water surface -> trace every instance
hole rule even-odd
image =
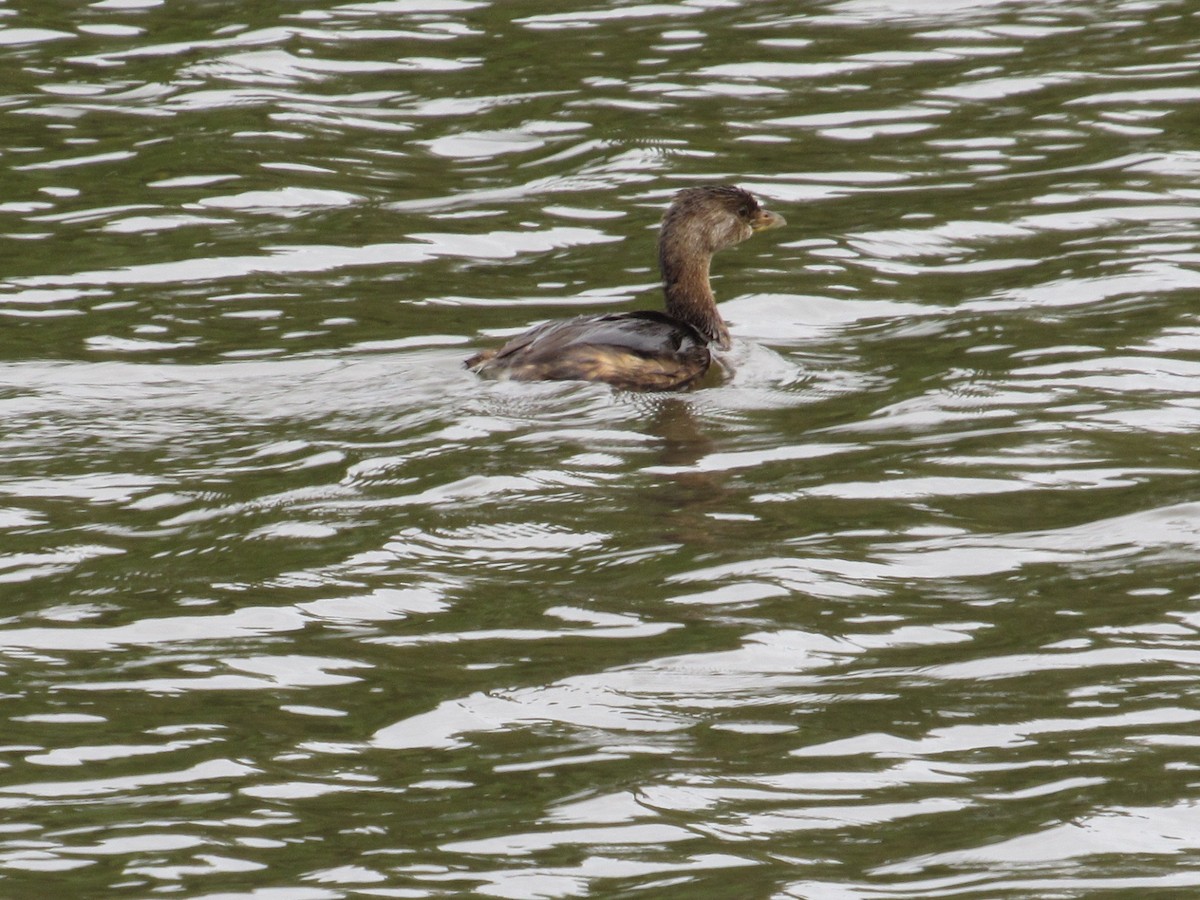
[[[87,5],[0,5],[0,414],[0,664],[5,702],[0,758],[0,895],[104,897],[618,897],[929,898],[1188,896],[1200,882],[1197,707],[1200,375],[1197,6],[1186,2],[505,3],[465,0],[241,4],[103,0]],[[683,395],[626,394],[595,385],[482,383],[459,365],[465,356],[554,315],[658,307],[653,229],[674,190],[714,180],[745,185],[791,223],[716,258],[714,284],[736,339],[729,377]]]

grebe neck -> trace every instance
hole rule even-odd
[[[712,254],[684,240],[677,239],[669,231],[664,231],[659,240],[659,258],[667,314],[692,326],[721,349],[730,349],[730,338],[728,329],[717,308],[709,279],[709,269]]]

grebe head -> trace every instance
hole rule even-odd
[[[679,242],[681,251],[709,255],[748,239],[755,233],[779,227],[787,223],[782,216],[764,209],[752,194],[741,188],[729,185],[709,185],[684,189],[677,193],[664,216],[660,242]]]

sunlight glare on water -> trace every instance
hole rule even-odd
[[[84,5],[1,6],[0,387],[0,666],[7,687],[0,771],[0,896],[259,898],[644,896],[822,898],[1186,896],[1200,884],[1196,760],[1200,503],[1193,494],[1200,366],[1200,154],[1193,137],[1200,14],[1189,2],[589,2],[561,5],[455,0],[233,5],[107,0]],[[720,375],[681,395],[623,393],[598,384],[482,382],[461,361],[551,317],[660,307],[654,231],[675,190],[708,182],[742,184],[790,222],[714,259],[714,287],[736,340]]]

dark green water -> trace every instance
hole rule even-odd
[[[0,6],[0,897],[306,899],[379,897],[936,898],[1189,897],[1200,887],[1200,460],[1200,86],[1200,8],[1193,2],[550,3],[425,0],[350,2],[25,1]],[[550,316],[658,306],[653,229],[675,189],[711,180],[744,184],[791,223],[716,258],[715,286],[736,339],[730,380],[677,396],[619,394],[603,386],[484,384],[460,368],[460,359]]]

